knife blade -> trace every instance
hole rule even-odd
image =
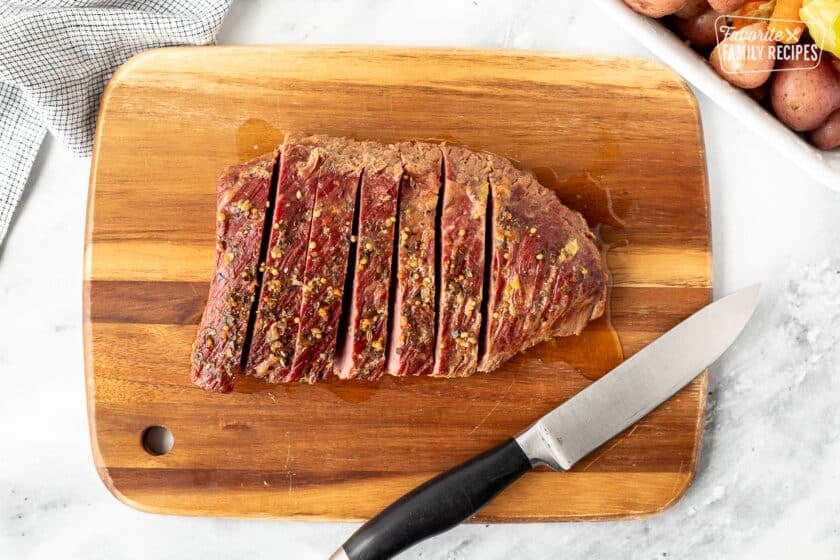
[[[719,357],[736,339],[752,315],[758,301],[760,286],[754,285],[727,296],[701,309],[585,389],[541,418],[514,438],[434,478],[402,497],[362,526],[331,556],[329,560],[385,560],[420,541],[454,527],[477,512],[502,490],[534,466],[542,463],[562,472],[646,415],[686,385]]]

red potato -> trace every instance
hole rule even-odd
[[[682,8],[687,0],[625,0],[623,1],[635,11],[651,17],[658,18],[672,14]]]
[[[824,150],[828,150],[840,147],[840,108],[828,117],[825,123],[818,128],[811,132],[809,137],[812,144],[818,148]]]
[[[823,124],[829,116],[840,107],[840,79],[830,63],[824,57],[817,66],[812,68],[815,62],[801,58],[780,61],[776,74],[771,85],[770,93],[771,103],[777,118],[791,128],[798,131],[812,130]]]
[[[679,34],[689,42],[692,47],[700,49],[706,49],[712,47],[717,43],[716,23],[721,14],[710,8],[695,18],[689,19],[675,19],[674,24],[675,28]]]
[[[676,11],[673,15],[678,18],[683,19],[695,19],[711,8],[706,0],[687,0],[683,7]]]
[[[732,33],[716,46],[709,57],[709,62],[719,75],[731,84],[744,89],[751,89],[759,87],[769,79],[775,65],[774,51],[776,43],[768,34],[766,21],[749,25]]]
[[[740,8],[748,1],[746,0],[708,0],[711,7],[720,13],[727,14],[731,13]]]

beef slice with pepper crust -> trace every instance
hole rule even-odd
[[[589,321],[603,314],[606,298],[607,274],[593,236],[582,217],[562,204],[553,192],[538,183],[532,175],[518,170],[504,157],[490,156],[492,170],[490,177],[492,204],[491,232],[492,256],[486,306],[486,320],[479,371],[490,371],[515,354],[551,337],[578,334]]]
[[[236,375],[240,373],[243,349],[249,319],[258,286],[258,264],[272,175],[277,161],[277,151],[241,165],[229,167],[217,182],[217,230],[216,234],[217,252],[215,268],[206,305],[191,354],[191,378],[194,383],[207,390],[219,392],[232,392]]]
[[[397,205],[402,166],[396,146],[364,141],[361,147],[363,154],[363,169],[358,202],[357,240],[354,245],[355,253],[349,257],[354,260],[351,298],[346,314],[347,327],[340,358],[336,364],[336,375],[343,379],[359,378],[375,380],[385,374],[386,348],[388,340],[389,296]]]
[[[397,271],[393,302],[391,331],[387,370],[391,375],[431,375],[434,362],[435,332],[435,261],[436,241],[435,224],[442,166],[442,153],[439,145],[416,142],[398,144],[403,168],[403,175],[400,186],[397,243]]]
[[[347,272],[356,197],[363,165],[363,144],[348,139],[317,136],[320,163],[317,171],[315,201],[306,255],[298,330],[291,377],[311,383],[331,377],[334,368],[345,282]]]
[[[468,376],[476,372],[481,321],[480,309],[482,297],[484,270],[485,220],[489,186],[489,161],[486,156],[460,147],[443,146],[445,179],[439,237],[440,235],[439,305],[434,367],[432,375],[444,377]]]
[[[318,177],[317,172],[323,160],[322,139],[289,134],[284,144],[279,168],[271,230],[264,264],[262,268],[263,279],[247,367],[248,373],[273,383],[292,381],[291,372],[298,332],[305,262]]]

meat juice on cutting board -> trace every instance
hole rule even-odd
[[[262,281],[261,297],[250,297],[256,321],[251,349],[241,348],[245,373],[268,378],[271,382],[317,381],[333,377],[376,379],[385,372],[401,375],[416,373],[400,367],[399,357],[406,349],[403,334],[410,331],[406,310],[423,304],[423,297],[407,302],[396,297],[412,282],[425,289],[427,309],[430,282],[434,284],[434,349],[425,348],[432,375],[456,377],[494,369],[512,356],[544,340],[581,333],[589,321],[603,316],[606,307],[607,271],[594,236],[581,215],[562,205],[553,193],[504,158],[446,145],[421,144],[443,153],[442,186],[435,212],[435,278],[408,272],[415,259],[400,259],[405,208],[399,209],[399,192],[410,192],[411,169],[402,173],[398,147],[324,136],[306,137],[291,135],[284,142],[272,185],[273,212],[267,216],[259,263],[253,263]],[[210,333],[219,325],[219,302],[208,302],[193,353],[193,379],[203,388],[225,392],[232,390],[235,367],[217,368],[217,380],[198,375],[215,351]],[[223,258],[211,283],[211,294],[239,294],[245,277],[230,276]],[[295,242],[306,249],[304,273],[276,265],[288,248],[288,231],[293,231]],[[251,203],[243,197],[219,208],[219,214],[237,219],[236,208]],[[280,282],[294,297],[269,301],[263,296]],[[244,243],[239,232],[220,229],[220,245]],[[282,311],[287,320],[280,331],[264,319],[266,305],[272,318]],[[298,145],[308,145],[310,153],[294,159]],[[365,275],[365,266],[374,261],[373,275]]]
[[[556,193],[567,206],[583,214],[596,233],[606,262],[611,248],[627,244],[621,232],[633,218],[628,200],[624,198],[617,199],[608,187],[604,186],[587,171],[560,178],[552,168],[538,166],[530,169],[539,182]],[[611,299],[608,294],[604,316],[594,320],[576,337],[561,337],[550,339],[537,346],[534,351],[539,358],[550,363],[564,362],[571,366],[587,378],[596,380],[618,366],[625,359],[618,333],[612,324]]]

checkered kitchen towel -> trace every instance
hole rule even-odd
[[[27,0],[9,2],[0,0],[0,244],[4,237],[27,180],[34,160],[47,130],[51,132],[74,154],[81,157],[90,155],[100,95],[113,71],[128,58],[141,51],[162,46],[212,43],[232,0]]]

